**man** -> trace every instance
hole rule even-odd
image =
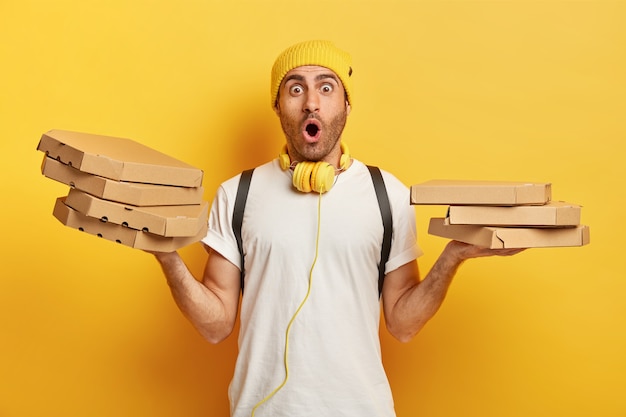
[[[350,56],[327,41],[308,41],[290,47],[278,57],[272,70],[271,101],[285,134],[286,146],[282,156],[255,169],[249,192],[242,229],[245,279],[241,307],[239,354],[229,392],[232,416],[356,416],[388,417],[395,415],[390,388],[382,365],[378,335],[379,315],[378,272],[383,232],[379,208],[369,171],[363,163],[350,157],[340,138],[352,105]],[[393,241],[387,263],[381,297],[386,327],[398,340],[409,341],[437,311],[457,270],[465,259],[482,256],[516,254],[519,250],[488,250],[454,241],[448,244],[426,277],[421,281],[416,258],[422,253],[416,243],[415,214],[409,203],[409,189],[387,171],[382,171],[393,215]],[[211,209],[208,233],[203,243],[209,254],[202,281],[196,281],[177,253],[156,253],[178,307],[209,342],[218,343],[233,331],[239,308],[241,258],[232,228],[233,206],[239,180],[237,175],[220,186]]]

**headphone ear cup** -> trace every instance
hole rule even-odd
[[[302,192],[308,193],[312,191],[311,184],[311,174],[315,164],[316,163],[305,161],[297,164],[294,170],[292,182],[296,189]]]
[[[283,150],[279,155],[279,163],[281,167],[281,169],[286,170],[290,168],[291,162],[290,158],[287,152],[286,145]]]
[[[299,191],[307,193],[313,191],[322,193],[330,190],[334,184],[335,170],[331,164],[324,162],[313,163],[315,162],[304,161],[297,164],[294,169],[292,181],[295,188]]]
[[[346,169],[349,163],[350,159],[350,155],[345,153],[341,155],[340,160],[340,168],[345,169]]]
[[[341,145],[342,156],[341,154],[340,161],[340,165],[339,165],[341,169],[347,169],[351,158],[348,146],[343,142],[341,142],[340,147]]]
[[[314,191],[322,193],[329,191],[334,184],[335,178],[335,167],[327,162],[318,162],[305,161],[296,163],[293,168],[292,183],[297,190],[303,192],[309,192]],[[289,170],[292,166],[291,161],[287,151],[287,146],[285,145],[278,157],[280,167],[284,170]],[[342,154],[340,158],[340,163],[339,165],[342,170],[347,169],[350,163],[351,159],[347,145],[342,142],[341,147]]]
[[[311,186],[312,190],[321,193],[329,191],[332,187],[334,183],[335,171],[333,166],[325,162],[317,162],[314,167],[311,176]]]

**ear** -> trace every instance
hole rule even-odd
[[[349,115],[351,110],[351,107],[348,101],[346,101],[346,115]]]
[[[280,117],[280,107],[278,101],[279,100],[277,100],[274,105],[273,109],[276,115]]]

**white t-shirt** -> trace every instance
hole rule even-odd
[[[391,392],[381,359],[379,336],[380,307],[378,293],[378,269],[383,233],[382,220],[371,177],[365,165],[355,159],[349,169],[337,176],[333,188],[323,195],[299,192],[291,185],[291,171],[282,171],[276,159],[255,169],[245,209],[242,230],[245,264],[245,286],[242,300],[238,358],[229,391],[232,417],[249,417],[253,407],[283,382],[286,370],[284,359],[287,326],[306,294],[311,276],[310,296],[293,322],[289,335],[288,358],[289,377],[286,385],[256,410],[256,416],[287,417],[349,416],[354,417],[390,417],[395,415]],[[383,176],[389,197],[393,216],[393,238],[386,273],[418,258],[421,253],[416,241],[415,214],[409,203],[409,189],[384,170]],[[233,207],[240,175],[223,183],[218,190],[210,212],[209,230],[204,242],[239,267],[241,262],[232,227]],[[320,217],[319,245],[315,265],[318,221]]]

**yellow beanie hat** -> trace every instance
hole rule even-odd
[[[299,66],[312,65],[321,66],[332,70],[340,79],[346,92],[347,100],[350,105],[352,105],[351,90],[351,77],[352,73],[351,60],[351,56],[346,52],[339,49],[330,41],[318,40],[312,40],[299,43],[291,46],[281,53],[276,60],[273,66],[271,74],[271,104],[273,108],[276,102],[280,85],[285,75],[291,70]]]

